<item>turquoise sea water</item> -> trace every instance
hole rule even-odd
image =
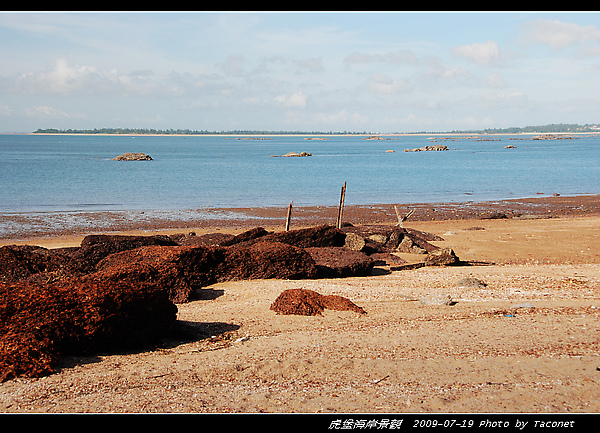
[[[509,140],[510,136],[485,136],[486,141],[467,139],[440,141],[452,150],[437,152],[404,152],[404,149],[432,145],[427,136],[399,136],[389,140],[364,140],[364,136],[328,136],[326,140],[306,140],[302,137],[270,136],[260,140],[245,140],[222,136],[135,136],[0,135],[0,213],[123,210],[177,210],[231,207],[287,206],[292,200],[295,206],[338,205],[342,184],[347,183],[346,204],[385,204],[480,201],[539,196],[538,193],[567,195],[600,194],[600,137],[588,136],[567,140],[532,140],[530,136],[518,136],[521,140]],[[153,161],[133,162],[112,161],[112,158],[126,152],[143,152],[152,156]],[[310,152],[313,156],[302,158],[272,158],[290,152]],[[512,144],[516,149],[505,149]]]

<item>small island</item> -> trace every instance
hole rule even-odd
[[[113,158],[113,160],[120,161],[149,161],[153,159],[148,155],[141,152],[135,153],[132,152],[128,152]]]
[[[303,152],[299,153],[295,152],[290,152],[284,155],[271,155],[271,157],[305,157],[312,156],[312,154],[307,152]]]

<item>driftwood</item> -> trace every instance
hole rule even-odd
[[[395,212],[398,220],[398,223],[395,225],[403,228],[403,223],[413,214],[415,210],[413,209],[407,214],[403,217],[400,217],[399,211],[398,210],[396,206],[394,205]]]

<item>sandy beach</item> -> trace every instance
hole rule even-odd
[[[599,413],[600,404],[600,196],[546,197],[498,202],[397,206],[401,214],[416,210],[403,226],[435,234],[445,240],[431,243],[453,249],[460,259],[476,265],[395,270],[377,266],[371,276],[337,279],[236,281],[207,286],[205,299],[178,305],[178,319],[197,327],[205,337],[194,341],[176,342],[149,351],[64,358],[58,373],[38,379],[14,379],[0,384],[0,411],[7,413],[419,413]],[[111,226],[110,232],[140,234],[219,231],[233,234],[257,225],[272,230],[284,230],[285,209],[246,209],[239,220],[196,222]],[[306,288],[325,295],[342,295],[364,309],[368,314],[325,310],[322,316],[278,315],[269,307],[284,289]],[[23,243],[52,247],[78,245],[86,231],[54,232],[2,238],[0,245]],[[356,224],[395,224],[396,216],[392,205],[347,207],[344,220]],[[293,209],[293,227],[335,222],[335,208]],[[423,300],[450,295],[450,304],[433,305]],[[410,263],[422,260],[420,254],[397,254]],[[458,284],[467,277],[478,280],[479,284]]]

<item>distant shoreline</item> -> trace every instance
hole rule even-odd
[[[346,137],[350,136],[363,137],[379,136],[383,137],[418,136],[431,137],[440,136],[506,136],[555,135],[600,136],[600,131],[596,132],[531,132],[497,133],[444,132],[420,133],[383,133],[367,134],[357,133],[347,134],[341,133],[337,134],[321,133],[317,133],[313,134],[309,133],[287,134],[283,133],[279,134],[275,133],[249,133],[245,134],[227,133],[185,134],[131,133],[39,133],[35,132],[13,133],[0,133],[0,135],[24,135],[47,136],[109,136],[138,137],[148,136],[165,137],[272,137]]]
[[[361,131],[319,131],[293,130],[237,129],[225,131],[210,131],[206,129],[199,130],[187,128],[183,129],[129,128],[119,128],[111,127],[80,129],[39,128],[30,134],[62,134],[71,135],[75,134],[96,135],[156,135],[160,136],[181,135],[199,136],[197,135],[220,136],[338,136],[412,136],[435,135],[455,135],[459,136],[470,135],[504,135],[557,134],[600,134],[600,124],[553,123],[542,125],[532,125],[523,127],[491,128],[464,130],[442,131],[385,132]]]

